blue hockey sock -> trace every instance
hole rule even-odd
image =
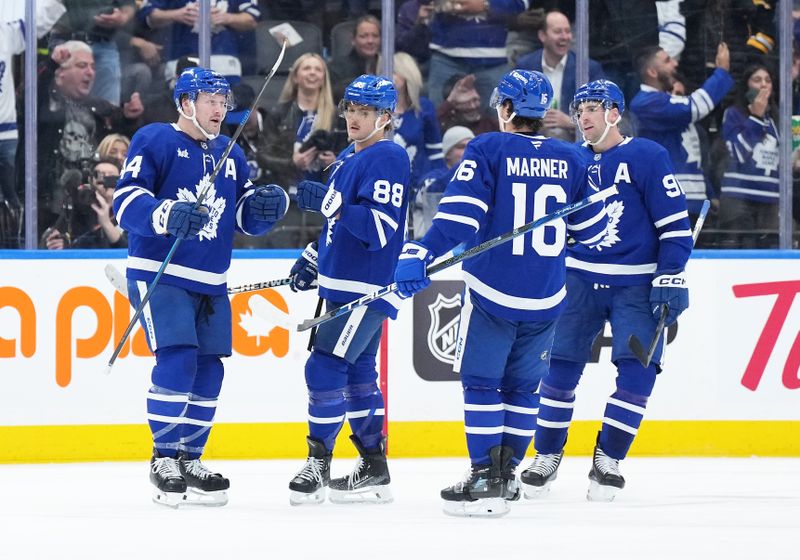
[[[570,362],[552,358],[549,372],[542,381],[539,390],[539,413],[534,444],[537,453],[548,454],[558,453],[562,451],[566,442],[570,423],[573,415],[575,398],[575,390],[584,367],[584,363]]]
[[[161,455],[175,457],[178,451],[181,433],[190,393],[196,375],[197,359],[197,351],[196,347],[174,346],[156,350],[156,364],[152,372],[152,386],[148,392],[147,405],[147,418],[153,436],[154,446]]]
[[[217,406],[217,400],[221,387],[224,374],[224,370],[220,357],[205,355],[198,358],[198,367],[195,382],[190,395],[181,431],[180,450],[186,453],[190,459],[197,459],[201,457],[210,434]]]
[[[652,364],[646,369],[636,360],[620,360],[618,364],[617,390],[608,399],[603,420],[603,425],[598,443],[603,451],[612,458],[620,460],[625,458],[636,436],[645,412],[649,396],[655,383],[656,373],[656,367]]]
[[[524,458],[536,429],[537,417],[539,402],[539,396],[536,392],[537,383],[529,380],[513,379],[510,384],[505,382],[501,394],[504,411],[504,425],[502,439],[502,444],[511,447],[515,453],[512,459],[512,467],[518,465]]]
[[[344,423],[346,408],[344,389],[347,378],[347,362],[343,359],[319,352],[314,350],[306,363],[306,381],[309,393],[308,414],[309,435],[314,438],[324,443],[326,450],[332,451],[334,447],[336,438]]]
[[[347,406],[347,416],[352,432],[358,439],[361,444],[365,449],[370,450],[377,447],[382,439],[384,419],[385,414],[383,397],[375,382],[356,385],[348,385],[345,390],[345,395]]]
[[[462,375],[462,381],[464,397],[464,410],[466,441],[471,463],[475,465],[490,465],[489,449],[502,444],[503,438],[504,416],[502,397],[498,386],[500,380],[467,375]]]

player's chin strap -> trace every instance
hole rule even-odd
[[[376,119],[374,125],[374,129],[368,136],[363,139],[359,140],[354,140],[354,142],[358,144],[366,142],[376,134],[383,131],[387,125],[391,122],[391,115],[387,122],[382,125],[378,125],[381,118],[385,113],[381,113]]]
[[[589,145],[593,146],[602,143],[611,129],[613,127],[617,126],[621,120],[621,116],[613,123],[609,122],[608,117],[609,110],[605,108],[604,115],[604,121],[606,125],[605,129],[603,133],[599,139],[593,142],[587,139],[584,134],[583,138]],[[583,136],[583,132],[581,129],[582,134]]]
[[[185,114],[180,106],[178,107],[178,111],[180,115],[187,119],[191,121],[196,128],[210,141],[216,138],[219,134],[209,134],[199,123],[196,118],[196,109],[194,101],[190,99],[189,101],[193,110],[193,113],[191,117]],[[222,119],[224,120],[225,116],[223,114]]]
[[[500,132],[505,132],[505,125],[511,122],[516,115],[516,112],[512,112],[507,119],[503,119],[501,114],[502,108],[501,104],[495,107],[497,113],[498,121]]]

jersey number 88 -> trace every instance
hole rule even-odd
[[[398,183],[391,184],[386,180],[377,180],[374,184],[373,198],[377,203],[384,204],[391,202],[391,204],[399,208],[402,206],[404,189],[402,184]]]

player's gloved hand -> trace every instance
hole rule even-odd
[[[316,212],[321,212],[322,202],[328,191],[328,187],[324,184],[316,181],[302,180],[297,186],[297,203],[300,208],[304,210],[308,210]]]
[[[313,288],[317,286],[316,280],[318,275],[317,256],[317,251],[318,243],[315,241],[308,244],[301,255],[292,267],[290,271],[290,288],[294,291],[305,291]]]
[[[652,282],[650,297],[651,310],[656,321],[660,319],[661,307],[659,306],[666,304],[669,310],[665,324],[668,326],[675,322],[680,314],[689,307],[689,299],[688,290],[684,273],[682,272],[675,274],[663,274],[655,277]]]
[[[194,209],[194,203],[172,200],[164,200],[153,212],[151,217],[153,230],[159,235],[170,234],[181,239],[189,239],[197,236],[200,232],[210,221],[209,211],[204,205]]]
[[[401,297],[406,298],[410,297],[429,286],[431,281],[427,276],[426,269],[428,264],[434,260],[434,256],[429,249],[420,243],[413,241],[409,241],[404,244],[395,270],[394,279],[398,286],[397,291]]]
[[[261,221],[274,222],[278,221],[286,214],[288,207],[288,195],[280,186],[273,184],[255,187],[255,191],[250,200],[250,213],[254,219]]]

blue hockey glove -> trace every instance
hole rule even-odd
[[[653,278],[650,297],[651,310],[656,321],[660,319],[661,305],[668,305],[669,310],[665,324],[668,326],[675,322],[680,314],[689,307],[689,295],[684,273],[681,272],[677,274],[663,274]]]
[[[320,182],[305,180],[297,184],[297,203],[300,208],[304,210],[308,210],[316,212],[321,212],[323,200],[328,192],[328,187]]]
[[[275,222],[283,218],[287,211],[288,207],[288,195],[280,186],[273,184],[268,185],[255,187],[255,191],[250,200],[250,213],[253,218],[260,221]]]
[[[434,255],[423,245],[414,241],[409,241],[404,244],[395,270],[394,279],[398,286],[397,290],[400,296],[404,298],[410,297],[428,287],[431,281],[427,276],[426,271],[427,265],[434,260]]]
[[[316,280],[318,275],[317,256],[317,250],[318,244],[316,241],[307,245],[303,252],[292,267],[290,271],[291,282],[289,287],[294,291],[305,291],[313,288],[317,286]]]
[[[171,200],[165,200],[152,212],[152,222],[153,230],[160,235],[169,234],[182,239],[189,239],[197,236],[200,232],[209,222],[210,218],[208,209],[202,205],[195,209],[193,203]]]

